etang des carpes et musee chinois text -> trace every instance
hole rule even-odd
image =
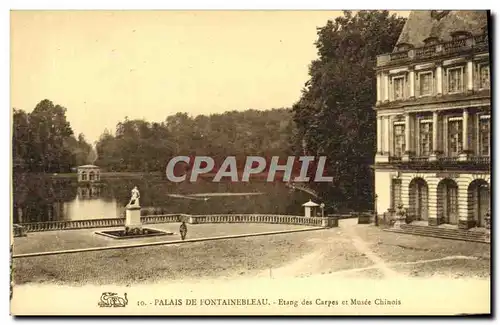
[[[294,307],[318,305],[329,307],[333,307],[341,305],[362,306],[378,305],[380,306],[401,305],[401,301],[398,299],[390,299],[378,298],[373,300],[367,299],[357,299],[353,298],[342,300],[331,300],[318,298],[311,300],[307,299],[297,300],[290,300],[282,299],[272,300],[265,298],[260,299],[258,298],[222,299],[224,298],[200,298],[196,299],[154,299],[154,306],[190,306],[247,306],[263,306],[267,305],[290,306]]]

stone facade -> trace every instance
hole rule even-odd
[[[463,229],[486,226],[485,215],[490,209],[490,162],[491,142],[490,115],[491,107],[489,53],[486,11],[468,12],[450,11],[442,14],[431,11],[411,12],[394,52],[380,55],[377,60],[377,102],[374,108],[377,114],[377,153],[375,159],[375,188],[379,213],[397,209],[400,204],[407,210],[407,220],[425,220],[430,225],[451,224]]]

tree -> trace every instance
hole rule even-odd
[[[202,115],[191,117],[185,113],[179,113],[167,117],[166,121],[161,123],[126,119],[117,125],[116,136],[112,136],[109,131],[104,133],[96,145],[99,165],[113,171],[159,171],[164,172],[167,163],[172,156],[181,155],[185,156],[204,155],[212,157],[217,163],[221,163],[228,156],[235,156],[244,162],[244,157],[249,155],[270,156],[281,156],[288,155],[294,127],[290,109],[276,109],[261,111],[251,109],[243,112],[230,111],[222,114]]]
[[[28,154],[30,150],[29,127],[28,114],[22,110],[14,109],[13,118],[13,142],[12,149],[13,167],[15,171],[22,171],[26,169],[29,164]]]
[[[79,135],[78,139],[75,138],[70,124],[66,119],[66,108],[59,105],[54,105],[51,101],[46,99],[37,104],[37,105],[31,113],[27,113],[22,110],[14,109],[13,120],[13,160],[15,172],[68,172],[73,165],[87,163],[87,158],[91,147],[85,140],[83,134]]]
[[[333,207],[370,208],[372,199],[373,174],[370,167],[375,154],[376,129],[375,123],[376,117],[372,107],[376,100],[376,78],[374,70],[376,63],[376,55],[391,52],[406,20],[395,15],[389,15],[388,11],[361,11],[354,15],[349,11],[344,11],[344,15],[328,22],[325,26],[318,29],[318,38],[315,44],[317,48],[319,57],[310,64],[309,77],[300,99],[293,107],[294,120],[297,126],[295,149],[316,156],[327,156],[327,173],[334,178],[333,184],[313,184],[323,195]],[[305,144],[302,149],[299,144]]]

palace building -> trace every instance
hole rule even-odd
[[[376,75],[377,79],[377,101],[374,108],[377,116],[377,152],[375,158],[375,186],[378,213],[392,212],[404,209],[409,219],[433,226],[449,224],[461,229],[469,229],[473,227],[489,227],[490,191],[491,120],[490,65],[488,27],[489,12],[485,11],[432,11],[411,11],[393,52],[379,55],[377,59]]]

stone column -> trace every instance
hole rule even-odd
[[[437,160],[440,153],[439,143],[438,138],[439,140],[439,134],[441,131],[439,128],[439,114],[438,110],[433,112],[432,143],[432,147],[433,149],[431,154],[429,158],[430,161],[435,161]]]
[[[412,67],[411,70],[409,72],[409,84],[410,90],[409,92],[410,98],[414,98],[415,96],[415,72]]]
[[[379,115],[377,118],[377,154],[381,154],[382,150],[382,119]]]
[[[378,104],[381,100],[381,77],[380,73],[377,73],[377,102]]]
[[[384,78],[384,101],[388,101],[389,99],[389,77],[387,73],[384,73],[383,80]]]
[[[459,160],[464,161],[468,159],[469,151],[469,147],[468,143],[469,137],[468,123],[469,117],[469,113],[467,108],[466,107],[463,111],[462,124],[462,152],[459,156]]]
[[[470,59],[467,63],[467,90],[468,92],[472,92],[473,90],[473,63]]]
[[[386,153],[387,150],[388,152],[388,148],[386,147],[387,129],[385,121],[386,121],[385,117],[379,116],[377,116],[377,152],[375,158],[375,162],[378,163],[386,163],[389,161],[389,157]]]
[[[442,67],[441,63],[438,63],[436,70],[436,87],[437,95],[442,95],[443,90],[442,73]]]
[[[467,229],[471,228],[475,226],[475,220],[469,216],[468,205],[468,190],[467,186],[461,185],[459,183],[458,196],[458,229]]]
[[[385,124],[384,125],[384,143],[383,147],[384,153],[385,155],[390,156],[390,140],[389,142],[390,136],[390,129],[391,131],[390,124],[391,118],[390,116],[386,116],[384,120]]]
[[[405,116],[405,152],[402,158],[403,161],[409,161],[410,159],[412,149],[411,142],[411,117],[409,113],[406,113]]]
[[[428,204],[429,208],[428,215],[428,225],[431,226],[436,226],[442,223],[442,221],[438,215],[439,212],[437,208],[437,184],[431,183],[430,185],[428,182]]]
[[[411,180],[407,177],[403,176],[399,179],[401,179],[401,202],[405,208],[408,208],[409,206],[409,185]],[[397,212],[397,207],[395,207],[396,209]]]

